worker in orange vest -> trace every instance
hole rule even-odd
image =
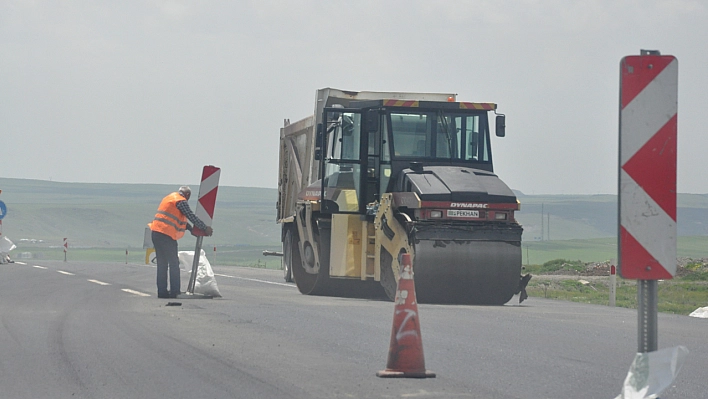
[[[188,203],[192,190],[187,186],[181,186],[178,191],[170,194],[163,198],[153,221],[148,224],[152,232],[152,239],[155,250],[157,263],[157,292],[159,298],[176,298],[180,293],[180,276],[177,240],[183,236],[186,230],[192,231],[192,226],[186,221],[190,221],[208,236],[213,235],[213,229],[197,217],[191,210]],[[168,268],[170,286],[168,291]]]

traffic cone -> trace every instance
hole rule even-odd
[[[395,310],[388,359],[386,369],[376,373],[377,377],[390,378],[434,378],[436,374],[426,369],[424,359],[413,276],[410,254],[402,254],[402,267],[395,299]]]

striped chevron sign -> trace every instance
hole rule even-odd
[[[199,190],[198,201],[195,213],[207,226],[211,226],[212,224],[220,174],[220,168],[208,165],[204,166]],[[202,233],[196,229],[195,229],[194,233]]]
[[[622,278],[646,280],[671,279],[676,273],[676,191],[678,62],[676,58],[642,50],[642,56],[626,56],[621,60],[619,150],[619,270]]]

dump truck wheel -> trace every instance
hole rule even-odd
[[[292,282],[293,280],[292,274],[293,262],[296,258],[299,263],[300,261],[300,255],[295,242],[293,239],[293,234],[292,229],[288,228],[286,231],[283,243],[283,255],[282,259],[284,276],[284,280],[287,282]]]
[[[294,236],[292,253],[294,254],[291,270],[293,278],[300,292],[308,295],[319,294],[318,285],[318,279],[320,290],[323,285],[327,285],[323,282],[328,279],[327,272],[328,268],[321,267],[317,274],[309,273],[307,269],[308,267],[306,261],[299,252],[299,245],[298,238]],[[308,246],[312,250],[312,246],[308,243],[305,243],[306,251]],[[313,269],[310,265],[309,270]]]

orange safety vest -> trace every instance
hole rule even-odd
[[[156,231],[164,234],[176,240],[180,239],[184,235],[187,224],[187,217],[176,207],[176,203],[187,199],[177,192],[174,192],[164,197],[159,206],[153,221],[148,225],[152,231]]]

